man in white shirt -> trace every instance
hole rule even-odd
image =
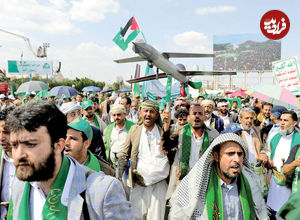
[[[300,135],[295,128],[298,119],[296,113],[292,111],[286,111],[281,114],[280,131],[272,138],[270,142],[271,152],[270,156],[271,160],[269,165],[276,168],[278,172],[280,172],[284,163],[287,159],[290,153],[291,149],[295,146],[300,143]],[[288,199],[291,193],[291,188],[287,187],[285,182],[280,181],[272,174],[270,182],[270,186],[268,196],[267,203],[274,212],[274,215]]]
[[[240,110],[239,117],[239,121],[243,129],[242,134],[242,139],[243,139],[248,150],[248,154],[245,156],[248,158],[249,162],[252,166],[254,166],[259,162],[263,163],[264,164],[267,162],[268,158],[267,158],[265,149],[262,143],[259,130],[254,126],[254,119],[255,113],[252,109],[248,108],[243,108]]]
[[[161,150],[159,145],[160,141],[160,137],[161,125],[158,104],[152,101],[148,100],[141,103],[140,116],[142,120],[142,123],[132,126],[127,136],[124,147],[119,159],[118,170],[118,177],[121,178],[127,166],[130,157],[130,161],[129,178],[132,189],[130,196],[130,200],[132,204],[132,208],[135,220],[149,219],[150,220],[155,219],[159,220],[164,218],[166,201],[165,197],[168,186],[166,180],[169,174],[170,165],[166,155]]]
[[[11,153],[11,148],[9,142],[10,137],[10,133],[5,122],[6,122],[7,116],[13,109],[13,107],[8,107],[10,108],[6,108],[0,112],[0,146],[1,144],[0,153],[1,157],[0,162],[0,186],[1,192],[0,190],[1,207],[0,211],[1,215],[1,219],[5,219],[7,212],[8,203],[10,198],[11,192],[11,186],[14,176],[15,172],[15,168]]]

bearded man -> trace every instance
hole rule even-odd
[[[220,133],[224,130],[224,123],[222,119],[218,116],[216,116],[213,112],[215,108],[215,104],[214,101],[210,100],[203,100],[201,103],[201,104],[204,109],[206,117],[205,124],[207,126],[214,128]]]
[[[91,126],[93,126],[99,129],[102,137],[104,134],[104,130],[106,127],[107,126],[105,122],[96,114],[95,115],[95,111],[92,100],[89,99],[87,100],[82,101],[81,105],[84,116],[83,119],[87,120]]]
[[[124,191],[120,182],[113,177],[107,176],[102,172],[92,172],[89,168],[79,165],[73,158],[62,155],[65,145],[65,140],[67,129],[67,121],[65,115],[52,103],[41,101],[29,103],[24,106],[17,107],[9,116],[7,121],[11,133],[10,140],[12,148],[12,155],[16,168],[16,178],[13,183],[11,200],[8,213],[8,219],[108,219],[113,217],[113,219],[132,219],[130,205],[126,200]]]
[[[224,124],[224,128],[226,128],[228,124],[239,121],[238,120],[238,114],[233,113],[229,113],[229,103],[225,100],[220,100],[217,105],[218,109],[218,116],[223,120]]]
[[[224,133],[217,137],[211,144],[204,154],[198,161],[190,172],[181,182],[174,193],[170,201],[171,209],[169,219],[175,220],[192,219],[190,220],[225,219],[242,219],[246,220],[263,219],[268,219],[268,212],[263,197],[259,180],[245,156],[247,151],[243,141],[239,136],[233,133]]]
[[[190,107],[188,118],[189,123],[170,134],[170,114],[166,114],[165,111],[163,115],[164,123],[164,129],[162,135],[161,142],[161,146],[167,153],[169,160],[172,165],[168,190],[166,198],[169,199],[179,183],[186,174],[191,170],[198,160],[203,155],[210,144],[219,134],[214,128],[208,127],[204,124],[205,116],[203,107],[199,104],[195,104]]]
[[[131,159],[129,171],[129,178],[132,189],[130,196],[135,220],[149,219],[150,220],[163,219],[164,217],[166,200],[165,199],[167,188],[166,178],[168,178],[170,166],[167,157],[161,152],[159,144],[160,140],[161,125],[158,104],[148,100],[140,104],[140,121],[131,127],[127,136],[123,150],[120,155],[118,168],[119,172],[118,177],[121,178],[127,166],[129,158]]]
[[[271,167],[275,167],[279,173],[280,172],[285,161],[287,160],[290,153],[293,148],[300,143],[300,136],[299,132],[295,128],[298,120],[297,115],[294,111],[286,111],[281,114],[280,120],[281,118],[280,125],[280,131],[271,139],[270,144],[271,150],[270,159],[271,159],[270,163]],[[280,179],[276,178],[273,172],[271,178],[268,196],[267,203],[270,207],[274,215],[288,199],[291,193],[290,187],[286,186],[286,183]]]

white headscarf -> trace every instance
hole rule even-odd
[[[192,219],[201,217],[205,210],[206,200],[206,194],[211,168],[214,161],[212,154],[214,148],[223,142],[233,141],[239,144],[247,155],[247,150],[241,137],[233,133],[225,133],[217,137],[212,143],[185,178],[181,182],[172,196],[170,201],[171,207],[170,216],[172,220],[181,219]],[[268,212],[262,194],[262,187],[259,179],[246,157],[244,156],[242,173],[244,174],[248,181],[251,189],[252,196],[255,206],[256,216],[260,219],[268,219]]]

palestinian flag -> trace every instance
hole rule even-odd
[[[114,37],[113,41],[124,51],[127,49],[129,43],[135,39],[139,33],[140,31],[140,29],[136,20],[133,16],[127,23],[123,29],[122,26],[118,34]]]

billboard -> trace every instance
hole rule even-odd
[[[8,60],[8,73],[11,74],[40,74],[44,75],[48,74],[52,74],[52,61],[24,61]]]
[[[296,56],[288,58],[272,62],[273,73],[275,78],[277,82],[280,86],[284,87],[292,92],[296,95],[300,95],[300,75],[299,70],[298,61]]]
[[[281,59],[281,42],[267,39],[260,34],[237,34],[235,35],[219,35],[213,37],[213,49],[215,56],[213,62],[213,70],[216,71],[224,70],[231,71],[272,71],[272,61],[279,60]]]

